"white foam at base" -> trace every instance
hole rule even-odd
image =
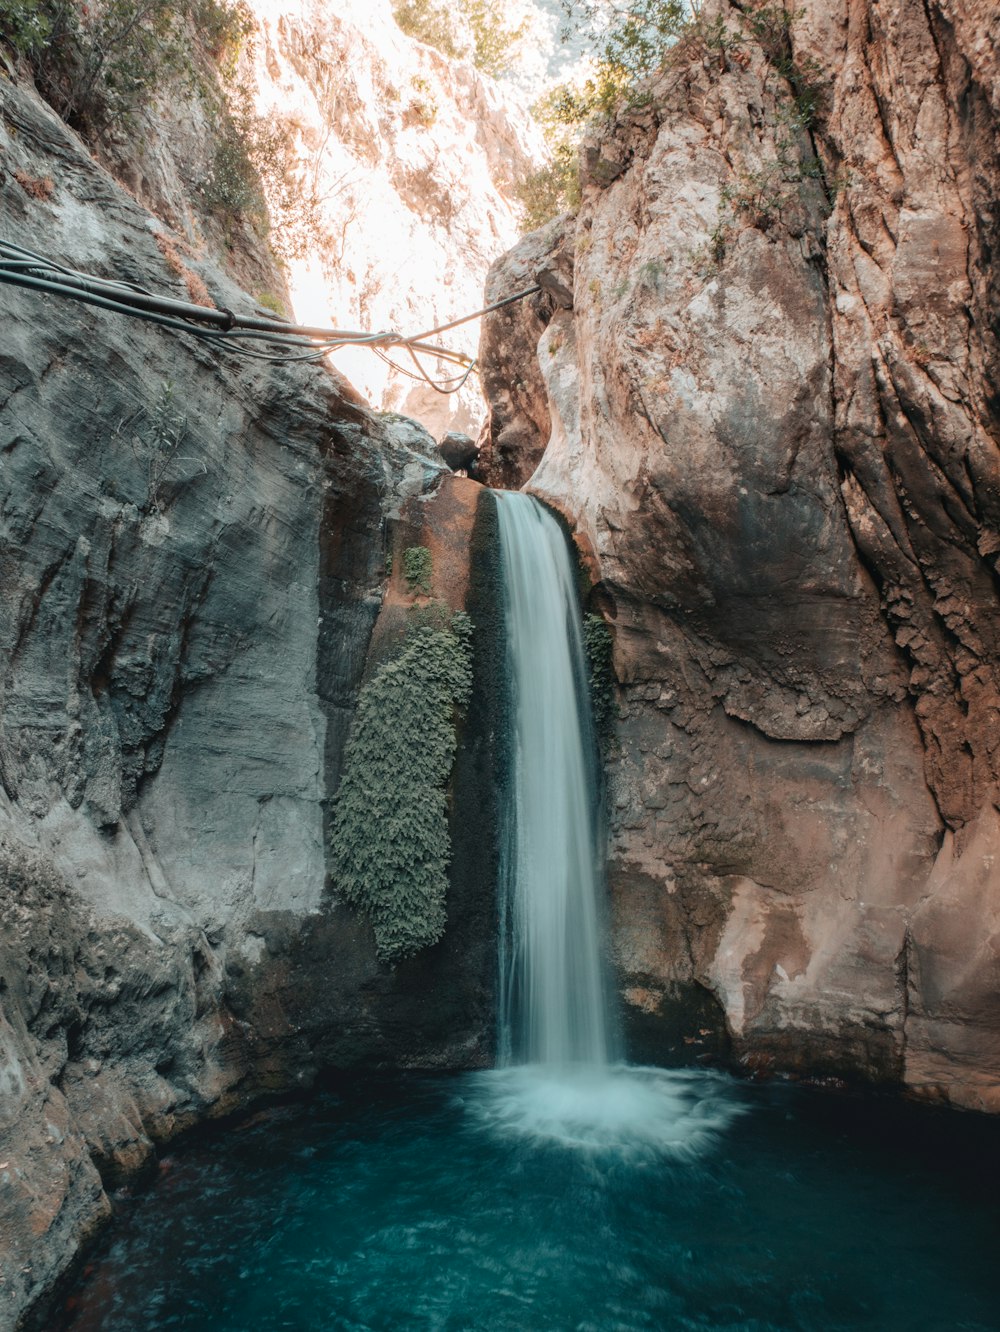
[[[735,1084],[725,1076],[699,1070],[672,1070],[626,1065],[556,1069],[540,1065],[521,1065],[469,1075],[473,1090],[466,1107],[476,1124],[499,1135],[634,1158],[646,1156],[682,1161],[700,1158],[743,1109]]]

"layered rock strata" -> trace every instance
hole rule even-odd
[[[584,198],[577,217],[528,239],[491,273],[490,290],[499,296],[532,275],[572,270],[572,311],[550,300],[492,317],[483,344],[519,388],[493,392],[494,474],[527,487],[566,513],[593,565],[614,637],[621,708],[609,764],[615,957],[638,1051],[699,1053],[728,1042],[745,1065],[886,1079],[962,1106],[1000,1110],[1000,927],[997,645],[998,455],[996,274],[1000,15],[986,2],[808,2],[786,22],[760,6],[721,5],[682,43],[644,100],[584,144]]]

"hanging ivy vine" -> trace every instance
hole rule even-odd
[[[356,717],[346,749],[344,775],[333,807],[332,866],[336,887],[347,901],[369,915],[374,928],[377,954],[381,960],[395,963],[440,940],[445,928],[450,845],[446,788],[456,751],[456,711],[466,707],[472,687],[471,622],[466,614],[436,609],[416,615],[399,653],[380,667],[361,691]]]

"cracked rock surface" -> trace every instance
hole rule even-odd
[[[997,553],[1000,549],[997,244],[1000,239],[1000,14],[988,0],[804,0],[785,43],[757,43],[736,4],[714,5],[733,41],[683,44],[641,104],[585,144],[583,201],[575,221],[530,236],[490,274],[496,293],[547,271],[571,274],[572,310],[548,297],[489,318],[483,352],[514,366],[518,395],[495,389],[486,451],[496,476],[522,483],[566,514],[599,584],[595,599],[613,627],[620,710],[608,761],[615,958],[636,1054],[732,1052],[747,1065],[887,1080],[963,1106],[1000,1110],[1000,877]],[[792,60],[816,93],[816,118],[804,127],[801,94],[785,78]]]

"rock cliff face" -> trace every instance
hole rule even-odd
[[[437,510],[441,576],[458,600],[475,506],[468,497],[456,508],[429,435],[374,415],[341,378],[323,368],[228,359],[194,339],[63,300],[4,286],[0,394],[0,1328],[7,1329],[55,1280],[109,1208],[105,1188],[150,1159],[156,1144],[203,1117],[243,1106],[259,1093],[307,1085],[324,1065],[478,1065],[489,1059],[493,907],[488,878],[462,873],[470,892],[450,897],[450,931],[438,947],[394,969],[377,963],[368,923],[331,898],[324,823],[382,595],[388,534]],[[184,278],[167,262],[160,223],[124,193],[34,95],[0,81],[1,203],[6,238],[95,273],[131,278],[185,299]],[[213,266],[185,255],[185,265],[218,304],[249,314],[255,305]],[[463,745],[458,761],[476,774],[478,750]],[[462,845],[455,862],[474,866],[477,848]],[[456,793],[455,821],[474,824]]]
[[[497,476],[524,483],[571,518],[614,631],[621,709],[609,765],[615,955],[637,1052],[731,1047],[744,1064],[885,1078],[964,1106],[1000,1110],[998,715],[997,579],[998,526],[997,285],[1000,14],[984,0],[808,0],[790,23],[763,32],[744,15],[762,6],[717,5],[725,37],[684,42],[651,90],[652,97],[584,145],[584,198],[576,220],[534,235],[491,272],[490,291],[512,290],[529,273],[572,273],[573,310],[548,297],[490,319],[483,354],[516,366],[516,392],[493,390],[492,452]]]

